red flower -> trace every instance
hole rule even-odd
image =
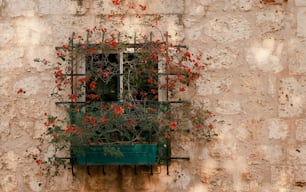
[[[103,78],[107,78],[109,76],[109,72],[103,72],[102,76]]]
[[[107,106],[103,105],[102,106],[101,104],[100,109],[105,110],[107,109]]]
[[[171,135],[168,133],[166,133],[165,138],[169,140],[170,138],[171,140]]]
[[[135,5],[134,4],[130,4],[129,7],[129,9],[135,9]]]
[[[108,123],[109,121],[109,119],[107,117],[103,116],[102,119],[102,123]]]
[[[105,32],[106,34],[107,30],[106,28],[102,28],[101,30],[104,34]]]
[[[169,86],[168,85],[167,83],[163,84],[160,86],[164,89],[165,89]]]
[[[64,44],[63,43],[62,48],[65,50],[69,50],[69,46],[68,46]]]
[[[154,61],[158,61],[158,57],[157,54],[153,53],[150,54],[150,55],[153,60]]]
[[[118,43],[114,41],[110,41],[109,43],[111,47],[115,47],[119,44]]]
[[[92,91],[96,89],[96,82],[92,81],[89,86],[90,87],[90,91],[91,89]]]
[[[126,110],[127,109],[131,109],[132,108],[132,104],[128,103],[125,105]]]
[[[211,124],[210,123],[208,127],[210,128],[208,129],[213,129],[215,127]]]
[[[118,115],[120,115],[124,113],[124,108],[119,106],[116,106],[114,110],[115,110],[115,114]]]
[[[170,129],[172,129],[172,130],[176,128],[177,125],[176,122],[170,122],[169,125]]]
[[[140,3],[139,7],[140,7],[142,11],[145,11],[147,7],[145,5],[141,5]]]
[[[195,127],[195,128],[199,129],[203,126],[201,124],[197,124]]]
[[[153,82],[153,78],[151,77],[149,77],[147,81],[148,81],[148,83],[152,84]]]
[[[25,91],[21,88],[19,88],[17,92],[17,94],[25,93]]]
[[[88,80],[88,78],[86,77],[82,78],[79,78],[78,81],[79,82],[81,83],[89,81]]]
[[[182,92],[186,91],[185,90],[185,87],[181,87],[180,90]]]
[[[189,58],[191,57],[190,51],[189,53],[188,51],[184,53],[184,57],[185,56]]]
[[[76,100],[77,96],[76,94],[71,94],[73,95],[69,95],[71,100],[74,101]]]
[[[95,48],[89,48],[88,51],[88,53],[93,53],[95,50]]]

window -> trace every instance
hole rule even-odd
[[[158,62],[151,59],[143,60],[143,54],[122,52],[120,53],[105,53],[86,55],[86,75],[88,79],[86,86],[86,100],[87,104],[98,101],[124,101],[134,99],[141,101],[158,101]]]
[[[165,97],[166,91],[159,88],[161,66],[156,56],[144,48],[124,48],[112,49],[108,47],[104,49],[95,49],[91,53],[81,54],[75,54],[79,59],[75,61],[75,71],[81,71],[85,74],[75,74],[74,78],[76,94],[80,95],[77,102],[80,104],[72,106],[72,124],[83,129],[83,134],[75,134],[74,140],[77,144],[81,141],[86,144],[132,143],[151,143],[156,141],[165,135],[164,130],[159,127],[158,122],[158,116],[166,106],[161,99]]]

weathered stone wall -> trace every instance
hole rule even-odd
[[[102,168],[91,168],[91,176],[83,169],[77,169],[75,178],[68,170],[61,176],[48,180],[40,175],[37,167],[28,156],[31,152],[35,151],[36,138],[42,133],[43,112],[52,112],[56,108],[50,94],[54,85],[50,68],[33,62],[34,57],[52,58],[54,47],[66,42],[67,38],[73,31],[80,32],[95,25],[102,25],[100,14],[107,14],[111,1],[84,0],[81,6],[77,0],[0,0],[0,149],[0,191],[9,192],[54,191],[58,192],[79,191],[85,192],[116,191],[148,191],[225,192],[233,191],[242,192],[257,191],[276,192],[306,192],[306,79],[303,75],[306,71],[306,0],[300,0],[170,0],[138,1],[147,6],[146,16],[157,13],[164,16],[159,28],[170,33],[176,38],[193,49],[198,49],[204,52],[203,62],[208,63],[208,75],[199,80],[196,99],[207,104],[219,120],[217,126],[221,133],[218,139],[208,144],[184,138],[178,138],[173,144],[173,154],[180,156],[190,156],[191,161],[177,161],[172,163],[168,177],[164,166],[157,169],[152,176],[141,168],[136,176],[130,168],[123,169],[121,174],[117,174],[117,168],[106,168],[106,175],[102,174]],[[129,32],[142,29],[130,19],[127,27],[121,29]],[[19,88],[25,90],[24,94],[16,94]],[[174,36],[177,31],[180,35]]]

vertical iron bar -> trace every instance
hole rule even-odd
[[[102,32],[102,44],[104,42],[105,36],[105,32]]]
[[[166,101],[170,100],[169,99],[169,94],[168,96],[169,89],[169,85],[168,87],[169,83],[169,79],[168,81],[169,77],[168,68],[168,63],[166,60],[166,86],[167,84],[166,91]],[[166,32],[166,44],[168,47],[168,32]],[[168,50],[167,51],[168,53]]]
[[[86,44],[88,48],[89,40],[89,32],[87,32],[86,39]]]
[[[137,167],[138,166],[134,165],[134,174],[137,175]]]
[[[121,166],[119,164],[118,169],[119,175],[123,174],[122,173],[121,170]]]
[[[150,44],[152,42],[153,36],[153,32],[150,32]]]
[[[167,175],[169,175],[169,167],[171,156],[170,142],[171,141],[167,140],[167,144],[166,153],[167,153],[166,157],[167,155],[166,159],[167,171]]]
[[[91,173],[90,175],[90,170],[89,166],[85,167],[87,168],[87,173],[90,177]]]
[[[74,57],[73,53],[74,49],[74,44],[73,40],[75,35],[75,32],[73,32],[72,35],[70,42],[71,40],[71,56],[72,54],[71,58],[71,62],[70,60],[71,64],[71,73],[70,71],[71,77],[71,93],[74,94],[74,90],[73,87],[74,89],[73,84],[74,86],[73,82],[74,84],[73,78],[74,80],[73,76],[74,78],[73,74],[74,76],[74,70],[73,72],[74,68]]]
[[[75,105],[74,107],[73,101],[74,103],[72,95],[74,94],[74,40],[75,32],[73,32],[69,43],[71,56],[70,63],[71,67],[70,76],[71,80],[70,78],[71,86],[70,84],[71,88],[71,101],[69,115],[70,115],[70,119],[71,123],[74,123],[75,121],[75,117],[73,113],[74,109]],[[71,137],[71,132],[70,135]]]
[[[120,32],[118,32],[117,41],[118,45],[120,42]]]
[[[105,172],[105,167],[106,166],[102,165],[102,171],[103,175],[107,174]]]
[[[136,41],[137,43],[136,38],[136,32],[134,32],[134,51],[135,53],[136,45]]]
[[[116,76],[117,74],[117,93],[118,91],[119,95],[117,95],[118,99],[118,101],[121,101],[123,98],[123,77],[124,79],[123,74],[123,64],[124,54],[122,50],[118,49],[119,46],[118,47],[117,45],[116,49],[116,53],[118,58],[116,59],[118,59],[119,75],[117,72]],[[118,31],[117,40],[118,46],[120,41],[120,32],[119,33]]]

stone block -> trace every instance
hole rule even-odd
[[[11,171],[16,171],[18,163],[18,158],[17,154],[13,151],[9,151],[7,152],[1,157],[1,161],[4,162],[5,165],[4,168]]]
[[[306,185],[306,168],[305,164],[303,165],[298,165],[295,170],[294,185],[297,186],[298,186],[298,183],[302,184],[304,186],[299,186],[302,187],[306,188],[304,187],[306,187],[305,183]]]
[[[268,10],[256,13],[256,23],[257,29],[256,27],[257,32],[261,34],[262,35],[269,33],[273,33],[277,31],[279,31],[284,28],[285,11],[281,9],[278,7],[274,8],[271,9],[273,10]]]
[[[229,16],[223,16],[217,17],[207,22],[204,27],[203,32],[208,36],[220,43],[224,43],[226,42],[228,43],[233,42],[239,40],[244,40],[249,38],[251,34],[251,24],[244,17],[240,16],[231,16],[227,15]]]
[[[158,39],[164,41],[165,41],[164,33],[165,35],[166,31],[171,37],[168,41],[175,42],[181,42],[184,38],[184,34],[181,32],[183,31],[183,27],[180,23],[180,19],[178,15],[164,15],[164,16],[161,21],[157,23],[155,27],[151,27],[146,24],[153,20],[153,16],[147,15],[149,16],[143,16],[142,19],[138,19],[133,16],[129,16],[124,19],[124,24],[121,29],[120,32],[122,34],[127,34],[132,36],[136,33],[139,37],[145,35],[149,36],[150,32],[154,33],[153,34],[153,39],[157,40]]]
[[[36,17],[33,17],[29,18],[21,18],[17,19],[15,23],[17,27],[16,28],[16,34],[17,32],[16,40],[19,45],[29,46],[32,45],[44,45],[52,43],[51,38],[52,40],[52,33],[51,28],[46,21]]]
[[[238,62],[238,58],[239,52],[237,47],[227,47],[223,48],[214,48],[205,50],[202,57],[202,62],[208,65],[208,68],[213,70],[216,69],[229,69],[236,68],[236,67],[241,64]]]
[[[300,37],[304,37],[305,39],[306,35],[306,8],[304,7],[300,7],[302,8],[297,8],[297,36]]]
[[[297,119],[295,123],[296,127],[296,131],[295,133],[296,135],[296,139],[299,141],[306,142],[306,119],[298,119],[298,121]]]
[[[182,0],[167,0],[169,1],[157,0],[153,1],[149,0],[137,0],[133,1],[134,4],[136,9],[136,13],[141,14],[182,14],[184,10],[184,1]],[[112,1],[108,1],[94,0],[93,5],[93,12],[98,15],[123,13],[127,11],[132,14],[135,14],[135,9],[132,9],[128,10],[128,6],[126,2],[121,2],[123,6],[120,6],[124,9],[120,9],[113,5]],[[146,10],[142,11],[139,5],[146,5]]]
[[[1,27],[0,36],[0,47],[3,47],[8,46],[8,43],[12,43],[12,41],[15,35],[15,30],[13,24],[10,22],[0,22],[0,29]]]
[[[23,66],[22,58],[24,57],[24,49],[20,47],[15,47],[17,48],[12,48],[1,50],[0,55],[0,69],[3,70],[14,71],[15,69]]]
[[[197,94],[200,96],[205,96],[214,94],[218,94],[222,93],[227,92],[229,91],[232,84],[233,79],[232,75],[216,74],[212,74],[210,77],[210,75],[207,77],[202,77],[198,80],[197,81]]]
[[[306,44],[304,41],[297,38],[294,38],[289,41],[288,55],[290,55],[291,56],[289,61],[289,68],[290,74],[297,75],[301,75],[305,73],[306,73],[306,51],[305,46],[306,48]]]
[[[35,0],[29,0],[25,1],[17,0],[10,0],[5,2],[6,7],[5,5],[5,11],[4,9],[5,14],[6,14],[11,17],[26,16],[33,16],[35,15],[37,10]]]
[[[184,14],[193,16],[197,16],[199,18],[203,17],[206,14],[207,8],[208,10],[207,6],[204,6],[199,3],[195,1],[189,1],[187,2],[186,0],[185,5]]]
[[[297,164],[295,165],[301,164],[305,164],[306,160],[306,144],[300,144],[302,145],[290,146],[289,146],[287,150],[288,160],[293,164]]]
[[[238,11],[236,10],[245,11],[250,11],[254,8],[258,7],[260,3],[259,1],[247,0],[237,0],[233,1],[226,1],[226,4],[224,10],[227,11],[232,11],[230,10]]]
[[[293,167],[284,165],[275,165],[271,166],[271,184],[278,189],[289,189],[291,186],[294,180],[294,171]],[[283,191],[288,191],[286,190],[285,190]]]
[[[272,164],[282,164],[285,160],[286,156],[285,155],[285,148],[284,150],[283,146],[275,144],[272,144],[268,145],[263,145],[262,144],[261,149],[263,152],[263,160],[265,160]]]
[[[265,121],[264,127],[268,128],[269,132],[269,138],[272,139],[279,139],[283,140],[287,138],[288,132],[288,125],[284,120],[273,118],[274,119],[269,119]]]
[[[304,0],[295,0],[295,5],[298,6],[306,6],[306,1]]]
[[[239,100],[219,100],[217,103],[216,109],[215,109],[217,113],[219,113],[225,115],[231,115],[238,114],[242,112],[242,108]]]
[[[80,35],[85,36],[86,32],[86,29],[92,29],[98,22],[94,16],[86,16],[78,17],[80,16],[62,15],[53,15],[48,17],[47,16],[45,23],[47,23],[49,27],[50,25],[50,30],[52,34],[52,39],[54,43],[56,46],[60,46],[63,44],[67,44],[69,39],[71,36],[73,32]]]
[[[4,97],[3,98],[3,99],[8,96],[12,94],[10,89],[11,85],[12,82],[13,84],[13,79],[8,77],[5,77],[3,72],[3,76],[1,73],[0,84],[0,93],[1,97],[0,98]],[[4,105],[4,102],[3,103]]]
[[[38,14],[41,15],[61,15],[72,14],[76,14],[77,12],[78,7],[77,4],[77,0],[38,0]]]
[[[205,44],[207,40],[207,36],[203,35],[203,25],[199,21],[188,18],[183,20],[185,26],[185,23],[190,23],[187,25],[191,24],[193,26],[186,28],[188,27],[185,27],[183,32],[185,37],[184,40],[184,44],[189,47],[192,47],[196,49],[200,50],[203,48],[203,44]]]
[[[276,103],[274,97],[273,99],[270,95],[263,93],[265,92],[260,92],[259,89],[256,93],[255,91],[251,94],[246,96],[243,100],[244,108],[245,109],[244,111],[245,113],[250,115],[251,116],[262,116],[262,114],[265,114],[266,117],[273,117],[276,113],[277,115],[277,107],[275,107]],[[259,82],[255,83],[258,84],[259,84]]]
[[[11,173],[9,174],[3,174],[3,177],[1,174],[0,177],[2,178],[0,182],[0,190],[4,192],[13,192],[18,191],[18,187],[17,182],[16,174]]]
[[[305,92],[302,87],[300,83],[293,77],[287,77],[289,78],[284,78],[280,80],[279,97],[279,107],[278,112],[280,117],[291,117],[301,115],[303,111],[303,108],[305,100]]]

